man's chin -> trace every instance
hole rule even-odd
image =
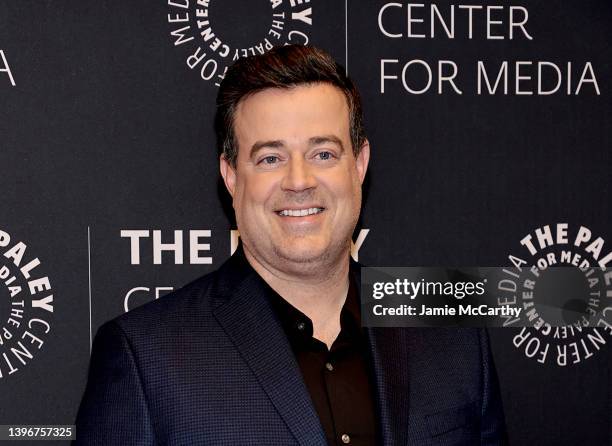
[[[298,242],[286,244],[275,249],[277,255],[282,260],[296,264],[314,264],[322,262],[328,259],[331,253],[328,244],[323,244],[301,241]]]

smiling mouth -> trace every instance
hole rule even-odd
[[[311,207],[313,208],[299,209],[286,209],[275,212],[280,216],[289,217],[302,217],[306,216],[319,214],[325,210],[325,208],[319,207]]]

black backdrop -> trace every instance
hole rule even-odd
[[[532,259],[519,240],[543,226],[567,223],[571,239],[582,225],[605,242],[599,260],[612,250],[610,203],[612,89],[610,35],[612,4],[606,1],[572,1],[473,2],[471,28],[466,5],[444,1],[432,3],[324,0],[160,0],[156,1],[2,0],[0,4],[0,247],[0,267],[6,266],[0,293],[0,424],[72,424],[85,383],[91,337],[104,321],[182,285],[221,264],[230,255],[232,227],[221,201],[227,199],[219,184],[212,121],[217,82],[233,56],[264,50],[270,45],[307,42],[324,48],[346,66],[362,93],[373,157],[366,187],[366,200],[360,224],[359,261],[371,265],[505,265],[509,254]],[[525,343],[515,346],[520,328],[495,329],[492,336],[512,444],[611,444],[610,330],[598,328],[607,345],[590,345],[584,332],[557,339],[531,331]],[[156,259],[159,243],[178,242],[174,252],[166,250]],[[564,348],[569,359],[564,367],[556,362]],[[19,269],[38,257],[40,265],[24,270]],[[14,353],[26,346],[31,355]]]

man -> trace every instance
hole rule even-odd
[[[371,149],[364,133],[359,94],[344,72],[326,53],[310,47],[288,46],[237,62],[228,71],[218,93],[216,128],[221,150],[220,171],[232,199],[242,246],[220,269],[155,302],[132,311],[100,327],[94,343],[89,380],[77,420],[77,444],[266,445],[360,445],[499,444],[504,434],[501,405],[486,335],[482,330],[406,329],[361,329],[359,301],[359,266],[350,263],[350,241],[361,209],[361,188],[367,169]]]

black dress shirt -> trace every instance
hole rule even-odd
[[[313,337],[313,328],[311,320],[270,288],[269,298],[273,308],[281,323],[288,338],[302,373],[306,385],[325,432],[329,445],[343,445],[370,446],[376,444],[376,423],[366,339],[361,327],[360,306],[357,288],[351,277],[347,297],[340,315],[341,331],[329,350],[322,341]]]

